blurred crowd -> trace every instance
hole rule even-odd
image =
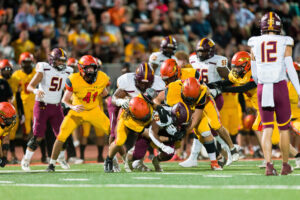
[[[223,55],[230,58],[236,51],[247,50],[246,42],[251,35],[260,35],[259,20],[264,13],[272,10],[279,14],[283,23],[283,34],[289,35],[295,40],[294,61],[300,61],[300,9],[298,0],[179,0],[173,1],[167,0],[65,0],[0,0],[0,59],[5,58],[16,62],[22,52],[27,51],[33,53],[37,61],[45,61],[51,49],[55,47],[60,47],[66,49],[70,57],[78,57],[86,54],[90,54],[101,59],[105,63],[118,63],[122,62],[137,63],[148,60],[150,53],[159,50],[159,45],[162,37],[171,34],[178,40],[178,50],[182,50],[189,54],[193,51],[197,41],[205,36],[213,39],[217,46],[217,54]]]

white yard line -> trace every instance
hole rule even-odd
[[[0,185],[2,182],[2,184],[6,183],[10,184],[15,182],[11,181],[6,181],[0,180]]]
[[[42,173],[40,172],[48,173],[50,173],[45,170],[33,170],[29,171],[17,170],[0,170],[0,174],[11,173]],[[77,169],[62,170],[59,169],[54,171],[59,172],[74,172],[85,171],[87,170]]]
[[[132,177],[132,179],[145,180],[152,180],[161,179],[161,177]]]
[[[66,181],[88,181],[91,179],[83,178],[64,178],[59,180]]]
[[[3,186],[7,187],[11,186],[16,187],[36,187],[57,188],[158,188],[179,189],[225,189],[234,190],[238,189],[245,190],[267,189],[272,190],[300,190],[300,185],[289,185],[291,186],[285,185],[228,185],[224,186],[208,185],[174,185],[152,184],[21,184],[5,184],[1,183],[0,186]]]
[[[233,176],[231,175],[220,175],[217,174],[213,175],[203,175],[203,177],[212,178],[230,178]]]

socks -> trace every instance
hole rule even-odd
[[[61,151],[60,152],[58,158],[58,159],[63,160],[65,159],[65,150]]]
[[[103,146],[97,146],[98,150],[98,157],[102,157],[103,150]]]
[[[80,144],[80,158],[84,160],[84,153],[86,145],[84,145]]]
[[[33,155],[35,153],[27,149],[25,154],[24,157],[26,160],[31,160],[31,159]]]
[[[215,141],[210,141],[212,142],[208,142],[204,143],[204,147],[206,148],[209,158],[211,161],[214,160],[216,160],[216,148],[214,142]]]
[[[193,142],[191,149],[191,153],[189,159],[196,160],[197,160],[198,155],[200,152],[202,145],[198,139],[194,139]]]
[[[50,159],[49,165],[50,164],[56,165],[54,164],[56,164],[56,160]]]

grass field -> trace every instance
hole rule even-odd
[[[126,199],[130,200],[134,199],[145,200],[149,199],[153,200],[168,199],[182,199],[186,200],[193,199],[216,199],[225,200],[240,199],[244,200],[251,199],[256,199],[271,200],[278,199],[282,200],[287,199],[300,199],[300,170],[295,170],[293,174],[286,176],[268,177],[264,176],[264,170],[255,166],[262,161],[239,161],[221,171],[210,171],[208,162],[199,162],[199,167],[186,169],[179,166],[177,162],[161,163],[165,171],[161,173],[151,172],[116,173],[106,174],[103,171],[103,165],[97,164],[72,165],[70,170],[66,171],[62,170],[58,167],[56,173],[50,173],[44,172],[46,166],[31,166],[32,172],[25,173],[21,171],[19,166],[9,166],[0,170],[0,189],[1,199],[5,199],[12,200],[17,199],[28,200],[57,199],[69,200],[82,199],[116,199],[121,200]],[[281,166],[279,161],[275,161],[275,166],[280,173]],[[149,167],[153,168],[151,163],[146,163]],[[294,160],[290,162],[294,165]]]

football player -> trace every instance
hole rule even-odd
[[[134,149],[127,154],[126,159],[129,166],[129,172],[133,169],[132,164],[133,161],[142,159],[144,157],[149,146],[154,146],[159,149],[159,154],[152,159],[152,162],[155,168],[155,171],[159,172],[163,171],[159,163],[162,161],[167,161],[171,159],[174,155],[175,151],[175,147],[179,144],[180,140],[185,136],[185,129],[189,124],[191,117],[191,111],[189,107],[183,102],[179,102],[172,107],[161,106],[156,109],[153,114],[153,119],[149,128],[149,131],[145,131],[144,134],[139,136],[135,144]]]
[[[281,175],[286,175],[292,172],[292,167],[288,164],[289,154],[289,148],[290,144],[289,137],[289,130],[291,115],[291,110],[287,84],[287,73],[298,94],[298,106],[300,106],[300,86],[298,77],[292,61],[292,47],[294,43],[291,37],[280,35],[282,23],[280,18],[275,12],[267,12],[261,19],[260,25],[262,36],[251,37],[248,41],[248,44],[251,48],[251,67],[253,79],[257,82],[257,89],[258,105],[263,127],[262,147],[267,164],[265,174],[268,175],[278,175],[271,161],[271,151],[272,147],[271,142],[271,138],[274,126],[274,111],[276,114],[276,119],[280,133],[280,140],[282,155],[282,164]]]
[[[12,91],[13,96],[12,103],[13,104],[15,108],[17,108],[17,104],[16,95],[18,91],[19,84],[18,80],[14,77],[12,77],[13,69],[13,67],[11,63],[6,59],[4,59],[0,61],[0,78],[1,78],[5,79],[8,83]],[[16,125],[14,126],[10,132],[9,137],[9,149],[12,155],[11,163],[13,164],[17,164],[18,162],[18,160],[15,153],[15,137],[17,129],[18,129],[19,119],[18,115],[17,114],[16,121]]]
[[[216,111],[216,106],[207,86],[200,84],[198,80],[193,77],[191,77],[183,81],[179,80],[169,83],[169,84],[165,91],[161,92],[153,101],[157,104],[161,104],[163,101],[166,105],[171,106],[175,105],[176,103],[183,102],[189,105],[193,111],[192,120],[191,124],[186,131],[188,133],[194,131],[199,140],[203,142],[208,154],[211,161],[211,168],[214,170],[222,170],[218,163],[216,159],[216,148],[214,143],[214,139],[210,131],[209,123],[210,122],[208,117],[204,117],[203,114],[207,116],[206,112],[205,107],[209,107],[211,111],[214,108]]]
[[[67,78],[66,83],[66,90],[62,99],[62,102],[71,108],[67,115],[64,119],[61,125],[59,133],[54,144],[54,145],[49,165],[47,169],[50,172],[55,171],[55,165],[60,152],[66,140],[75,129],[84,122],[88,122],[97,128],[100,128],[104,133],[108,135],[110,127],[110,122],[108,118],[103,111],[102,112],[99,106],[99,102],[100,96],[107,96],[108,94],[106,87],[109,82],[109,77],[103,72],[97,70],[98,66],[97,62],[93,56],[89,55],[84,55],[86,56],[82,56],[78,62],[78,66],[79,72],[71,75]],[[71,97],[73,98],[71,103]]]
[[[51,124],[54,134],[57,136],[59,132],[59,129],[64,117],[62,108],[61,103],[61,98],[67,78],[73,72],[72,68],[66,66],[67,59],[66,52],[61,48],[54,48],[50,54],[48,63],[44,62],[38,62],[36,66],[36,74],[32,79],[27,87],[27,91],[36,94],[35,103],[33,111],[34,113],[33,133],[33,137],[29,141],[27,145],[27,149],[25,154],[21,162],[22,170],[26,171],[30,171],[29,165],[32,157],[40,142],[45,137],[45,133],[47,126],[47,121]],[[59,162],[63,169],[68,169],[69,167],[65,160],[65,151],[61,151],[57,161]]]
[[[201,76],[201,80],[205,83],[210,87],[209,83],[215,82],[222,79],[227,79],[229,71],[227,67],[227,58],[219,55],[215,55],[215,44],[212,39],[206,38],[202,38],[197,44],[196,49],[196,53],[192,54],[189,59],[190,63],[195,69],[199,70]],[[212,127],[212,132],[216,131],[222,138],[216,137],[216,138],[221,145],[227,150],[228,158],[228,162],[232,162],[231,159],[234,161],[238,160],[238,156],[236,148],[233,144],[228,131],[223,125],[220,129],[219,123],[210,124],[211,129]],[[209,88],[214,99],[219,112],[222,108],[224,101],[222,94],[216,89]],[[218,121],[217,115],[213,115],[214,112],[208,111],[209,117],[212,121]],[[195,146],[195,150],[200,151],[200,143],[195,139],[193,143]],[[232,159],[230,154],[233,154]],[[230,149],[229,151],[228,146]]]
[[[8,137],[6,141],[6,142],[2,144],[2,142],[6,136],[7,137],[13,127],[15,126],[16,122],[16,113],[15,109],[12,104],[11,104],[7,102],[1,102],[0,105],[0,167],[6,167],[4,166],[8,163],[7,158],[3,153],[3,147],[8,145],[7,140],[8,142]]]
[[[154,75],[154,71],[151,66],[147,63],[141,63],[138,67],[134,73],[128,73],[124,74],[117,79],[117,84],[118,88],[115,92],[112,98],[112,103],[115,105],[124,109],[128,108],[130,98],[136,97],[140,93],[144,93],[147,88],[153,88],[157,93],[165,89],[165,84],[163,80],[162,80],[160,76]],[[115,134],[114,136],[115,131],[112,131],[110,137],[110,144],[115,138]],[[115,130],[116,122],[112,124],[112,130]],[[114,157],[114,166],[117,167],[117,161]],[[113,118],[117,119],[117,115]],[[124,153],[121,152],[122,156]]]
[[[138,97],[134,97],[130,100],[127,108],[122,110],[118,120],[116,129],[117,135],[115,141],[110,144],[109,148],[109,152],[104,164],[104,171],[107,173],[114,172],[113,167],[113,159],[116,153],[120,151],[127,139],[128,134],[132,133],[136,133],[141,134],[144,132],[146,126],[147,126],[151,123],[153,110],[152,105],[147,102],[140,94]]]
[[[149,63],[154,70],[155,71],[155,75],[158,75],[159,77],[160,71],[160,67],[161,65],[166,59],[171,58],[177,60],[177,59],[174,55],[177,48],[177,43],[174,37],[170,35],[163,38],[160,45],[160,50],[161,51],[152,53],[149,58]]]
[[[21,69],[14,72],[12,76],[12,78],[17,79],[19,83],[21,94],[21,99],[23,104],[24,114],[25,119],[24,126],[25,127],[23,137],[23,147],[24,153],[25,155],[28,137],[31,131],[31,125],[33,118],[33,109],[35,101],[35,94],[27,90],[27,87],[29,83],[34,76],[36,72],[35,68],[34,67],[34,57],[31,53],[27,52],[25,52],[20,55],[19,60],[19,64],[21,67]]]
[[[69,58],[67,62],[67,66],[71,67],[72,68],[74,73],[78,72],[78,60],[76,58],[70,57],[72,58]]]

